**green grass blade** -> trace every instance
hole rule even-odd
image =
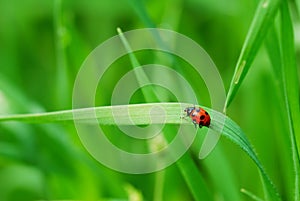
[[[96,117],[98,120],[99,124],[105,124],[116,125],[114,118],[118,118],[118,123],[128,125],[132,125],[133,122],[138,125],[143,125],[152,123],[159,124],[192,124],[191,121],[185,121],[180,118],[184,109],[192,104],[184,103],[150,103],[148,104],[137,104],[114,106],[106,106],[91,108],[87,108],[72,110],[35,114],[20,115],[4,116],[0,117],[0,121],[7,121],[12,120],[36,123],[56,122],[73,120],[73,114],[73,113],[77,113],[74,117],[79,117],[84,122],[88,122]],[[212,119],[210,128],[220,133],[236,144],[247,153],[250,158],[254,161],[260,171],[266,190],[266,197],[270,200],[275,201],[280,199],[277,192],[254,151],[246,136],[238,125],[225,115],[209,108],[202,107],[208,111]],[[184,166],[183,171],[183,175],[186,175],[187,171],[189,172],[188,179],[188,185],[192,187],[191,192],[196,193],[195,198],[206,196],[207,199],[211,196],[202,193],[206,193],[204,189],[199,189],[199,185],[202,186],[203,179],[198,177],[200,174],[193,171],[191,172],[187,170],[191,169],[196,170],[195,164],[189,159],[184,158],[180,163],[179,166]],[[147,115],[153,107],[161,107],[165,111],[161,113],[152,114],[152,119]],[[127,108],[130,112],[130,116],[126,114]],[[121,112],[113,114],[116,110]],[[225,120],[225,124],[223,128],[224,118]],[[187,164],[187,168],[184,164]]]
[[[206,186],[205,179],[195,164],[190,154],[187,151],[177,162],[177,164],[181,171],[181,172],[187,183],[187,184],[196,200],[213,200],[211,193]]]
[[[0,121],[16,121],[32,123],[40,123],[63,122],[76,120],[89,123],[96,117],[100,124],[107,125],[116,125],[114,118],[118,118],[118,124],[123,125],[132,125],[133,122],[138,125],[146,125],[151,123],[161,123],[178,124],[182,121],[180,117],[184,108],[179,105],[181,104],[173,103],[154,103],[150,104],[135,104],[115,106],[106,106],[87,108],[43,113],[30,114],[8,115],[4,116],[0,116]],[[158,117],[151,120],[149,116],[144,114],[150,114],[149,111],[155,107],[161,107],[165,112],[165,120],[162,120],[160,117],[163,113],[152,114],[151,116]],[[130,117],[126,114],[128,109],[130,112]],[[113,113],[113,111],[121,111],[117,113]],[[133,120],[131,122],[130,118]]]
[[[155,24],[147,14],[146,8],[144,4],[144,1],[142,0],[128,0],[129,4],[131,4],[131,5],[134,9],[139,17],[148,28],[155,28],[156,26]]]
[[[233,182],[228,183],[226,181],[235,179],[235,175],[231,173],[232,166],[231,168],[227,160],[228,158],[222,150],[216,151],[213,152],[217,155],[214,160],[205,160],[204,163],[210,173],[210,179],[212,179],[214,184],[214,188],[217,191],[221,191],[225,199],[228,198],[236,200],[240,200],[240,193],[235,189],[238,189],[237,185]],[[137,0],[137,1],[134,0],[129,2],[136,12],[138,17],[143,23],[145,27],[158,27],[152,19],[150,15],[146,8],[145,4],[141,1]],[[161,19],[163,24],[167,22],[168,24],[168,28],[170,28],[170,24],[178,24],[181,18],[180,11],[176,10],[176,7],[182,9],[181,6],[182,2],[178,1],[171,1],[168,3],[172,3],[172,8],[166,8],[166,12],[161,15],[166,17]],[[180,65],[177,59],[171,55],[167,55],[168,57],[168,66],[170,66],[178,72],[185,75],[184,69]],[[167,45],[163,41],[158,32],[154,30],[152,33],[154,38],[158,45],[164,49],[168,49]],[[218,174],[214,171],[221,162],[222,166],[222,172]],[[166,74],[166,79],[172,80],[176,84],[176,78],[172,77],[167,77],[170,75]],[[183,87],[182,92],[183,94],[187,93]],[[171,26],[173,30],[178,26]],[[158,60],[153,63],[157,63],[162,62]],[[163,98],[163,100],[170,101],[166,98]],[[170,19],[172,19],[172,23],[170,23]],[[180,161],[177,163],[179,166]],[[170,17],[170,12],[172,13]],[[161,72],[157,72],[158,74]],[[202,163],[203,161],[199,162]],[[173,16],[176,15],[176,17]]]
[[[226,116],[223,115],[223,114],[213,110],[206,108],[205,108],[210,114],[213,120],[211,124],[210,128],[218,132],[222,133],[222,135],[226,137],[231,141],[238,145],[241,149],[245,151],[248,155],[255,163],[259,170],[261,177],[262,177],[263,185],[265,189],[265,194],[266,200],[274,201],[279,200],[281,200],[278,193],[261,163],[258,158],[246,136],[241,129],[236,123]],[[222,126],[223,119],[225,119],[225,123],[224,128]]]
[[[141,66],[134,54],[130,46],[121,29],[117,27],[117,31],[126,49],[129,54],[129,56],[133,69],[137,67]],[[143,95],[146,101],[149,102],[158,101],[159,99],[153,88],[141,88]],[[143,84],[143,80],[149,83],[150,83],[149,79],[145,72],[141,70],[142,71],[134,71],[138,82],[140,85],[140,87],[142,82]]]
[[[282,23],[281,28],[281,37],[282,59],[283,63],[282,68],[282,80],[284,96],[284,100],[288,119],[289,133],[290,140],[292,153],[292,157],[294,169],[295,178],[294,191],[294,200],[296,201],[300,199],[299,182],[299,177],[300,165],[299,154],[297,144],[297,140],[299,141],[300,128],[299,121],[300,123],[299,102],[299,88],[298,77],[295,52],[293,31],[291,19],[288,7],[287,1],[283,1],[281,9],[281,19]]]
[[[239,88],[249,69],[263,41],[263,40],[269,29],[269,27],[273,25],[273,22],[278,10],[280,2],[279,0],[262,0],[259,4],[249,30],[247,34],[246,39],[244,43],[237,63],[235,69],[234,75],[232,79],[225,104],[224,111],[229,106],[236,94],[238,89]]]
[[[196,165],[189,154],[190,153],[185,153],[180,160],[176,163],[179,168],[191,191],[195,199],[195,200],[199,201],[203,199],[208,200],[212,200],[212,197],[208,190],[207,185],[206,187],[205,182]],[[133,69],[140,66],[140,65],[131,48],[130,45],[122,32],[120,28],[118,28],[118,32],[121,39],[126,49],[129,54]],[[153,102],[151,101],[160,102],[161,99],[155,91],[154,88],[142,88],[143,95],[146,102]],[[148,77],[144,71],[135,71],[136,77],[141,86],[142,80],[146,80],[150,83]],[[162,135],[165,136],[165,140],[171,143],[173,139],[170,135],[165,135],[166,133]],[[169,133],[176,133],[176,130],[170,130]],[[158,36],[156,39],[160,41]],[[183,111],[182,107],[180,111]],[[155,36],[157,36],[154,32]]]
[[[69,93],[70,89],[68,75],[66,52],[65,48],[67,40],[66,27],[63,25],[62,0],[55,0],[54,3],[54,14],[53,12],[54,20],[55,33],[56,41],[55,45],[56,51],[56,67],[57,71],[56,80],[56,89],[55,100],[57,104],[61,107],[66,107],[69,101],[70,96],[71,97]]]

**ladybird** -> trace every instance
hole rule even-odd
[[[205,110],[201,108],[196,108],[195,106],[193,107],[189,107],[185,108],[184,112],[186,112],[186,116],[190,117],[191,118],[193,123],[195,126],[195,128],[198,124],[200,129],[203,126],[209,127],[210,123],[210,116]]]

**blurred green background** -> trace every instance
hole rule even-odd
[[[108,1],[91,0],[87,1],[69,0],[40,1],[34,0],[21,1],[13,0],[0,0],[0,114],[13,114],[63,110],[72,108],[72,87],[77,73],[84,60],[93,49],[109,38],[117,34],[116,28],[121,27],[123,31],[148,27],[159,27],[173,30],[188,36],[202,46],[209,54],[220,71],[225,87],[229,86],[237,59],[256,8],[257,2],[250,0],[241,1],[237,0],[226,1],[220,0],[130,0]],[[47,200],[172,200],[194,200],[188,186],[175,163],[161,172],[142,175],[133,175],[118,173],[103,166],[93,159],[81,144],[73,124],[27,124],[14,122],[0,124],[0,200],[6,201]],[[282,118],[278,110],[282,105],[278,98],[278,81],[271,70],[270,63],[263,47],[257,57],[236,98],[226,113],[239,124],[250,140],[283,199],[290,200],[292,196],[291,187],[292,172],[290,164],[289,148],[285,127],[281,124]],[[195,142],[190,151],[214,199],[219,201],[236,200],[252,200],[239,191],[244,188],[263,198],[263,188],[256,166],[240,148],[222,137],[215,150],[204,160],[197,159],[200,141]],[[130,61],[125,58],[116,64],[116,69],[107,75],[106,84],[108,89],[112,89],[120,76],[130,69]],[[191,75],[184,75],[189,78],[204,105],[210,106],[208,93],[201,93],[203,86]],[[109,105],[111,92],[107,90],[105,95],[100,90],[98,105]],[[136,54],[142,64],[158,61],[146,53]],[[141,102],[143,96],[137,92],[132,102]],[[126,137],[114,140],[122,146],[126,146]],[[106,128],[112,132],[118,129]],[[169,101],[177,101],[171,97]]]

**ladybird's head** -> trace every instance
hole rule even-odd
[[[195,108],[193,107],[189,107],[185,108],[184,112],[186,112],[186,115],[189,116],[190,116],[190,115]]]

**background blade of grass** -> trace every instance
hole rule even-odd
[[[156,26],[155,24],[151,19],[147,13],[146,10],[144,3],[144,1],[142,0],[128,0],[129,3],[136,12],[137,14],[146,26],[146,27],[151,28],[155,28]]]
[[[202,160],[197,162],[202,165],[206,166],[206,171],[209,172],[210,178],[212,180],[216,187],[214,190],[219,194],[219,196],[226,200],[227,199],[240,200],[240,194],[238,190],[239,186],[233,181],[236,179],[234,173],[233,175],[232,167],[228,161],[227,162],[228,158],[220,146],[217,152],[215,149],[213,159]],[[179,24],[181,19],[180,12],[173,7],[177,7],[184,10],[184,3],[180,1],[170,1],[164,2],[168,5],[173,4],[165,8],[165,13],[160,14],[165,18],[169,18],[170,21],[166,27],[169,29],[176,30],[177,24]],[[155,22],[151,17],[143,1],[137,1],[133,0],[135,1],[130,1],[130,5],[133,7],[137,14],[137,15],[143,23],[145,27],[157,27],[161,26],[164,27],[164,25],[155,25],[160,22]],[[167,55],[169,61],[167,65],[174,69],[179,73],[189,75],[185,70],[172,55]],[[161,38],[159,34],[154,30],[152,33],[158,45],[161,47],[167,48]],[[177,83],[177,79],[167,74],[164,74],[165,79],[170,80],[175,83]],[[195,155],[197,155],[196,150],[199,152],[199,147],[200,149],[202,142],[197,146],[196,144],[194,147]],[[182,86],[182,96],[189,96],[188,92]],[[151,75],[151,77],[160,76],[160,72],[156,72],[154,71]],[[198,79],[191,79],[190,81],[196,85],[198,85]],[[157,58],[153,63],[160,63],[159,54]],[[222,163],[222,171],[217,167]],[[171,13],[171,17],[167,15]],[[198,138],[199,134],[195,137]],[[174,28],[174,23],[176,25]],[[202,141],[200,136],[200,141]],[[228,182],[225,181],[232,181]],[[161,93],[160,96],[161,99]],[[200,97],[202,99],[204,98]]]
[[[282,59],[283,63],[281,73],[282,71],[282,78],[284,101],[285,103],[289,129],[289,136],[291,145],[292,157],[294,168],[295,179],[294,188],[294,199],[295,201],[300,199],[299,183],[300,175],[299,176],[300,167],[299,150],[300,130],[299,95],[299,89],[298,76],[294,44],[294,40],[292,24],[287,1],[283,1],[281,8],[281,45]],[[298,148],[297,145],[297,139],[298,141]]]
[[[181,159],[176,162],[183,176],[195,199],[199,201],[203,199],[212,200],[212,196],[209,192],[204,180],[204,179],[200,173],[191,157],[188,152],[183,155]],[[117,29],[123,43],[129,54],[133,69],[140,66],[140,65],[131,48],[127,40],[122,33],[121,29]],[[147,92],[144,87],[142,88],[143,95],[146,102],[157,101],[163,100],[158,97],[158,93],[155,92],[154,88],[148,88]],[[142,83],[141,80],[149,80],[149,79],[144,71],[140,71],[135,73],[139,83]],[[173,141],[172,135],[168,135],[162,134],[169,143]],[[176,130],[170,129],[170,134],[176,133]],[[183,111],[183,109],[180,110]]]
[[[55,0],[54,3],[54,15],[53,13],[54,19],[55,34],[56,40],[56,45],[55,43],[56,49],[56,68],[57,72],[56,77],[56,83],[55,100],[60,107],[65,108],[68,104],[69,101],[70,103],[70,90],[68,73],[67,64],[66,52],[67,38],[67,30],[65,26],[63,24],[63,19],[62,4],[62,0]]]
[[[287,138],[290,149],[290,160],[292,164],[293,171],[289,174],[292,174],[293,181],[291,193],[294,200],[300,200],[299,183],[299,173],[300,169],[299,164],[300,164],[299,157],[299,132],[300,134],[299,125],[300,120],[299,113],[299,92],[296,60],[294,44],[294,40],[292,24],[288,7],[287,3],[286,1],[282,3],[281,10],[281,28],[280,30],[281,34],[280,45],[276,34],[277,34],[274,28],[270,30],[271,32],[268,36],[266,43],[272,65],[274,69],[275,74],[278,78],[280,84],[279,84],[282,100],[280,100],[284,103],[284,107],[282,109],[284,116],[283,122],[287,125],[287,128],[289,136],[288,137],[284,136],[284,138]]]
[[[291,136],[290,123],[290,119],[287,112],[283,112],[279,120],[280,125],[277,129],[279,130],[279,135],[277,136],[278,140],[281,144],[280,154],[283,154],[279,157],[286,159],[282,162],[281,162],[285,169],[285,170],[282,176],[282,182],[284,186],[286,191],[289,192],[287,196],[288,200],[292,200],[294,196],[295,177],[294,172],[294,161],[291,156],[293,156],[291,147],[292,147],[290,139],[285,133],[289,133]],[[285,92],[286,94],[286,84],[283,83],[283,72],[282,55],[277,31],[274,26],[272,26],[266,39],[265,44],[272,66],[274,74],[275,79],[278,82],[274,85],[280,90],[275,90],[272,92],[277,92],[277,97],[279,104],[277,103],[278,111],[286,111],[286,109],[289,104],[284,97],[286,97]],[[275,114],[279,114],[276,111]]]
[[[237,91],[246,75],[261,45],[264,38],[273,22],[278,10],[280,2],[279,0],[268,0],[270,1],[261,0],[258,6],[254,17],[244,43],[238,60],[235,69],[234,75],[232,78],[227,97],[225,104],[224,111],[226,111],[226,109],[230,104],[235,96]]]

